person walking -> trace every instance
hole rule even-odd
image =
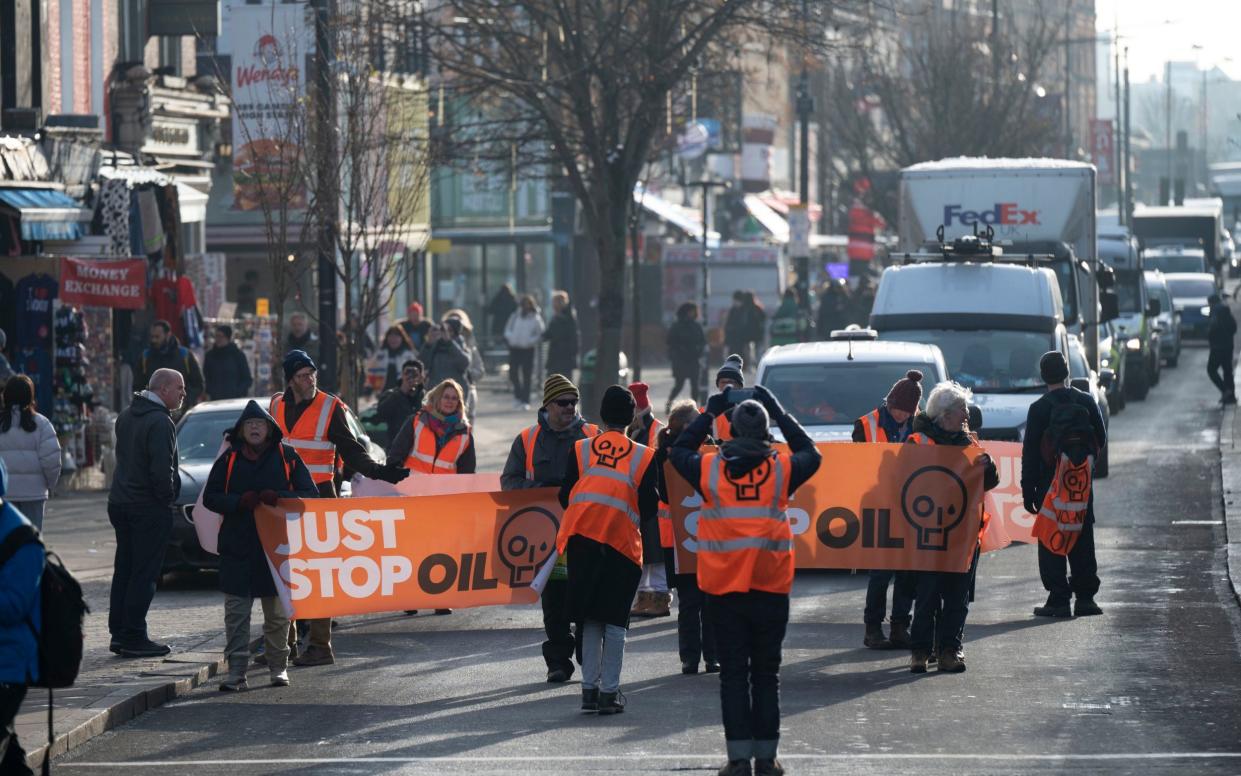
[[[108,514],[115,533],[116,542],[108,618],[111,651],[126,657],[150,657],[168,654],[171,648],[150,639],[145,619],[155,592],[174,517],[174,505],[181,488],[176,430],[171,416],[185,401],[186,391],[183,375],[174,369],[159,368],[150,376],[147,389],[135,394],[129,407],[118,416],[115,426],[116,446],[116,467],[108,497]]]
[[[1230,308],[1219,293],[1208,296],[1210,311],[1208,319],[1208,341],[1209,351],[1207,369],[1208,376],[1221,394],[1220,404],[1236,404],[1233,357],[1234,351],[1234,339],[1237,329],[1237,325]]]
[[[570,617],[577,627],[583,671],[581,710],[606,715],[624,712],[627,701],[619,687],[630,608],[642,574],[644,557],[640,523],[657,520],[658,497],[653,449],[628,439],[624,431],[634,421],[635,399],[623,386],[613,385],[604,392],[599,413],[604,429],[597,437],[576,441],[558,497],[565,510],[557,537],[557,551],[567,554]]]
[[[698,527],[698,585],[707,596],[707,618],[714,629],[721,668],[720,692],[728,762],[719,772],[721,776],[774,775],[784,773],[777,757],[779,734],[779,667],[789,612],[789,599],[794,573],[793,537],[786,510],[791,495],[818,470],[822,458],[810,437],[764,386],[755,386],[753,398],[731,407],[732,439],[722,445],[718,453],[698,454],[715,420],[730,408],[726,392],[709,397],[705,412],[693,421],[674,443],[669,456],[674,467],[703,498]],[[768,426],[774,418],[789,446],[788,452],[773,448]]]
[[[547,374],[559,373],[572,380],[578,365],[579,345],[579,332],[577,319],[567,292],[558,290],[552,294],[553,315],[541,338],[548,343],[546,366]]]
[[[1065,356],[1055,350],[1041,356],[1039,363],[1040,376],[1047,386],[1047,392],[1030,406],[1027,413],[1026,432],[1022,447],[1021,486],[1025,510],[1034,516],[1040,512],[1055,475],[1058,462],[1053,437],[1063,426],[1063,416],[1073,414],[1069,407],[1078,406],[1085,412],[1093,432],[1093,450],[1101,450],[1106,443],[1106,432],[1101,413],[1094,398],[1068,384],[1069,369]],[[1040,578],[1048,594],[1045,604],[1034,609],[1035,616],[1052,617],[1089,616],[1101,614],[1102,610],[1094,600],[1100,586],[1097,568],[1093,527],[1095,522],[1093,488],[1087,502],[1085,518],[1077,539],[1066,556],[1051,551],[1040,542],[1037,549]],[[1073,597],[1076,605],[1069,609]]]
[[[770,343],[772,347],[806,341],[810,328],[810,322],[798,300],[796,292],[793,288],[787,288],[783,294],[781,303],[772,317],[770,325]]]
[[[38,412],[34,397],[34,384],[27,375],[14,375],[3,387],[3,400],[0,404],[0,461],[4,461],[9,473],[8,492],[6,498],[38,529],[42,531],[46,500],[55,489],[61,471],[61,449],[54,428],[48,418]]]
[[[933,653],[940,672],[957,673],[966,671],[963,637],[980,549],[976,540],[970,567],[966,572],[916,572],[914,613],[910,636],[911,660],[910,673],[925,673]],[[970,391],[954,382],[947,381],[937,384],[927,398],[926,409],[915,416],[907,444],[929,444],[962,447],[976,446],[977,442],[968,430]],[[995,488],[1000,483],[996,466],[987,453],[981,453],[974,465],[983,466],[983,491]],[[985,529],[985,515],[980,527]]]
[[[462,388],[455,380],[445,380],[428,392],[423,408],[405,422],[387,450],[388,465],[405,467],[412,472],[427,474],[471,474],[476,472],[476,458],[474,438],[470,426],[463,416]]]
[[[294,350],[285,355],[282,365],[287,388],[284,392],[272,396],[267,409],[280,430],[284,442],[297,452],[306,466],[321,498],[336,498],[338,493],[336,479],[338,462],[367,477],[395,484],[408,476],[408,469],[373,460],[365,447],[354,434],[346,418],[344,405],[339,398],[317,388],[317,366],[306,351]],[[331,619],[323,618],[309,620],[309,644],[292,662],[297,666],[317,666],[335,663],[331,642]]]
[[[421,361],[411,358],[403,363],[401,369],[401,379],[397,388],[386,391],[380,395],[376,408],[376,416],[384,425],[386,430],[382,443],[386,445],[395,439],[401,428],[410,417],[421,408],[425,393],[423,380],[424,368]]]
[[[433,323],[423,318],[424,310],[422,304],[414,300],[407,306],[407,318],[397,322],[409,340],[414,351],[420,350],[425,341],[427,333]]]
[[[186,391],[184,404],[187,409],[199,401],[204,390],[204,379],[198,360],[188,348],[180,344],[167,321],[157,320],[151,326],[149,334],[149,347],[143,350],[140,360],[138,373],[135,377],[135,385],[149,388],[150,381],[154,373],[160,369],[170,369],[182,375]]]
[[[249,395],[253,380],[248,359],[233,340],[233,331],[230,326],[221,324],[215,327],[213,345],[204,355],[203,371],[205,392],[203,401],[242,398]]]
[[[468,374],[470,363],[470,355],[461,336],[453,336],[446,325],[436,323],[428,330],[427,339],[419,355],[426,368],[426,384],[434,386],[450,378],[462,384],[468,383]]]
[[[300,350],[307,353],[311,358],[317,361],[320,357],[320,341],[317,333],[311,329],[308,316],[302,312],[295,312],[289,316],[288,322],[289,330],[285,338],[284,348],[285,352]]]
[[[229,449],[215,460],[203,490],[204,507],[222,515],[218,543],[220,588],[224,595],[227,676],[218,687],[222,692],[247,690],[247,669],[250,656],[249,639],[253,599],[259,599],[263,614],[264,654],[272,686],[288,686],[289,620],[281,604],[258,532],[254,510],[261,505],[274,506],[280,498],[317,498],[319,493],[304,462],[293,448],[285,443],[277,423],[257,402],[251,399],[226,437]]]
[[[368,384],[373,391],[384,391],[394,389],[400,384],[402,364],[415,357],[414,346],[401,326],[393,325],[387,329],[380,346],[372,357],[368,370]]]
[[[644,561],[636,599],[629,615],[635,617],[662,617],[670,615],[671,598],[660,539],[660,528],[658,511],[642,521],[640,527]],[[654,415],[649,399],[649,385],[643,382],[634,382],[627,387],[635,402],[635,417],[626,430],[626,435],[635,442],[655,450],[660,428],[664,425]]]
[[[585,422],[578,412],[579,389],[563,375],[549,375],[544,383],[542,408],[538,411],[536,423],[522,431],[514,439],[501,476],[501,487],[504,491],[543,487],[558,487],[562,485],[575,442],[599,434],[599,427]],[[546,640],[541,644],[549,682],[560,683],[567,682],[574,672],[572,660],[575,648],[568,606],[567,564],[561,555],[541,596],[541,603]]]
[[[443,323],[447,335],[462,346],[469,356],[469,363],[464,376],[466,381],[461,384],[465,393],[465,419],[472,421],[477,408],[478,396],[478,387],[486,372],[485,363],[475,337],[471,321],[466,311],[454,308],[445,313]]]
[[[819,340],[828,340],[832,331],[843,328],[849,324],[849,312],[851,305],[847,283],[842,280],[833,280],[826,283],[820,295],[820,302],[817,315],[816,326],[817,335]]]
[[[509,318],[504,330],[504,337],[509,347],[509,357],[510,379],[514,387],[515,408],[529,409],[530,384],[536,348],[540,342],[545,329],[544,322],[532,296],[526,294],[521,297],[520,306]]]
[[[680,393],[683,385],[688,385],[690,396],[696,404],[702,399],[699,386],[704,350],[707,344],[703,326],[697,321],[699,312],[697,304],[690,302],[685,302],[678,307],[675,322],[670,326],[666,336],[666,343],[673,374],[673,386],[666,404],[666,414],[671,411],[672,404]]]
[[[519,308],[519,303],[510,283],[503,283],[488,302],[484,310],[488,323],[488,333],[493,340],[498,342],[503,339],[506,326],[511,316]]]
[[[910,573],[880,569],[869,571],[869,576],[864,614],[864,646],[874,649],[908,649],[910,645],[909,637],[915,578]],[[895,383],[882,403],[874,410],[855,421],[851,440],[856,443],[904,443],[912,431],[912,420],[919,407],[922,395],[921,381],[924,375],[918,370],[909,370],[904,377]],[[890,637],[884,637],[882,624],[885,619],[888,587],[894,580]]]
[[[26,754],[20,744],[15,728],[15,718],[20,710],[29,685],[40,680],[39,635],[42,631],[41,581],[44,565],[44,549],[40,542],[26,541],[15,548],[11,555],[0,559],[0,644],[0,773],[21,776],[34,774],[26,762]],[[7,498],[6,492],[8,477],[4,462],[0,459],[0,548],[15,531],[32,525]]]

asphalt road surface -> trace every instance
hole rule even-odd
[[[1217,445],[1218,397],[1205,376],[1206,351],[1190,349],[1145,400],[1112,419],[1111,477],[1096,484],[1102,617],[1058,621],[1034,618],[1030,610],[1044,599],[1032,546],[1017,546],[983,557],[966,634],[967,674],[911,676],[907,653],[866,650],[861,645],[865,574],[799,573],[782,669],[782,760],[790,773],[843,774],[1074,773],[1241,773],[1241,614],[1226,579]],[[336,666],[293,670],[291,688],[267,689],[264,671],[251,674],[257,688],[242,694],[220,694],[216,682],[114,730],[56,761],[62,773],[292,774],[469,773],[713,773],[725,759],[716,676],[679,674],[674,618],[637,622],[630,632],[621,686],[630,703],[624,715],[600,717],[579,714],[579,684],[547,685],[539,649],[542,637],[538,607],[460,610],[450,616],[347,618],[335,634]],[[199,606],[205,591],[178,587],[157,596],[160,606],[173,606],[178,595]]]

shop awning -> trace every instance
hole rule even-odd
[[[688,237],[696,241],[702,241],[701,211],[677,205],[648,191],[644,191],[642,184],[635,185],[633,196],[634,202],[639,204],[647,211],[680,230]],[[708,245],[719,246],[719,233],[711,230],[708,234]]]
[[[83,208],[74,200],[62,192],[38,189],[18,189],[0,188],[0,204],[17,211],[20,225],[21,239],[30,241],[75,240],[86,234],[82,222],[89,222],[92,216],[91,210]]]
[[[208,195],[196,189],[177,181],[176,186],[181,222],[201,222],[206,221],[206,212],[208,200]]]
[[[767,230],[775,241],[784,244],[789,241],[789,228],[787,220],[768,205],[756,194],[746,194],[743,200],[745,206],[750,215],[766,230]]]

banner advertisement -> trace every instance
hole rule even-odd
[[[142,259],[88,259],[62,258],[61,263],[60,298],[62,302],[79,306],[137,310],[144,307],[146,300],[146,262]]]

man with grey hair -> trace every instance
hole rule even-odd
[[[147,389],[135,394],[130,406],[116,420],[116,468],[108,499],[108,515],[117,537],[109,609],[110,650],[125,657],[148,657],[169,654],[169,646],[151,641],[147,631],[146,616],[153,598],[172,526],[173,505],[180,491],[176,430],[170,414],[180,408],[186,396],[185,380],[178,371],[161,367],[150,376]]]

